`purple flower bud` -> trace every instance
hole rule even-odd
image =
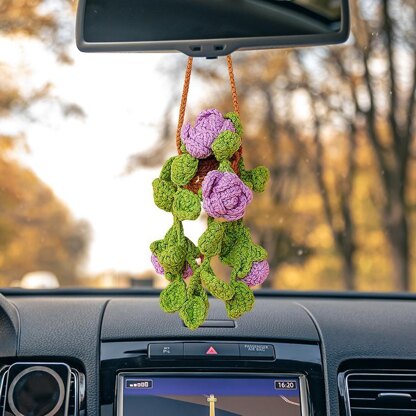
[[[181,138],[188,152],[195,158],[202,159],[209,157],[212,153],[211,146],[212,144],[220,133],[226,130],[235,131],[234,125],[229,119],[225,119],[219,111],[215,109],[209,109],[200,113],[195,122],[195,126],[193,128],[188,122],[182,127]]]
[[[270,270],[269,263],[268,265],[267,259],[259,262],[253,262],[250,272],[241,280],[245,283],[250,287],[258,285],[263,283],[267,278],[269,274]]]
[[[246,207],[252,200],[252,192],[241,180],[236,174],[227,172],[211,171],[206,176],[202,184],[203,207],[209,216],[216,218],[223,218],[229,221],[233,221],[243,218]]]
[[[160,263],[156,255],[152,253],[151,257],[151,261],[157,274],[164,275],[165,273],[163,266]],[[182,275],[184,279],[186,279],[191,276],[192,276],[193,272],[189,264],[187,263],[186,262]]]
[[[157,274],[164,275],[164,270],[163,266],[160,263],[156,255],[152,253],[151,257],[151,261]]]
[[[183,271],[183,278],[186,279],[194,274],[193,273],[193,272],[189,264],[187,262]]]

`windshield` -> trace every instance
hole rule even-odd
[[[160,239],[171,224],[171,215],[157,208],[152,199],[152,180],[157,176],[164,160],[175,153],[175,133],[186,57],[178,54],[82,54],[74,44],[75,5],[69,0],[5,0],[0,7],[0,287],[48,288],[72,286],[83,287],[163,287],[166,281],[152,270],[149,246],[152,241]],[[265,192],[253,199],[245,220],[257,241],[269,251],[270,277],[259,289],[315,290],[407,291],[416,289],[416,30],[416,4],[414,0],[352,0],[352,35],[345,46],[233,53],[244,133],[243,150],[248,167],[265,164],[272,174]],[[185,120],[192,120],[204,108],[217,108],[224,113],[232,110],[225,59],[212,60],[196,59]],[[185,223],[186,234],[196,242],[205,228],[205,219]],[[226,279],[230,271],[217,266],[218,274]]]

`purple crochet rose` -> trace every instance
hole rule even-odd
[[[214,170],[209,172],[206,176],[202,184],[203,207],[209,216],[216,218],[223,218],[229,221],[233,221],[243,218],[246,207],[252,200],[252,192],[241,180],[236,174],[227,172],[222,172]]]
[[[253,262],[252,267],[249,273],[241,280],[245,283],[250,287],[258,285],[263,283],[267,278],[269,274],[270,270],[267,260],[264,260],[259,262]]]
[[[164,275],[165,272],[163,267],[160,263],[156,255],[152,253],[151,257],[151,261],[157,274]],[[187,262],[186,264],[182,274],[183,278],[186,279],[191,276],[192,276],[193,272],[189,264]]]
[[[190,155],[198,159],[203,159],[209,157],[212,153],[211,146],[212,144],[220,133],[226,130],[235,131],[234,125],[229,119],[225,119],[219,111],[215,109],[209,109],[200,113],[195,122],[195,126],[193,128],[188,122],[182,127],[181,138],[186,148]]]

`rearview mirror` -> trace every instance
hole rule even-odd
[[[77,18],[77,46],[82,51],[89,52],[112,51],[141,51],[145,52],[160,51],[180,51],[190,56],[214,57],[229,54],[238,49],[258,49],[282,47],[307,46],[340,43],[347,39],[349,32],[349,17],[348,0],[79,0]]]

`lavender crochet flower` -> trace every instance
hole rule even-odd
[[[236,174],[227,172],[222,172],[214,170],[207,174],[202,184],[203,207],[209,216],[216,218],[223,218],[229,221],[233,221],[243,218],[246,207],[252,200],[252,192],[241,180]]]
[[[245,284],[246,283],[249,287],[258,285],[263,283],[267,278],[269,274],[270,270],[267,260],[265,260],[258,262],[254,262],[250,271],[242,280]]]
[[[195,126],[193,128],[188,122],[182,127],[181,138],[189,154],[198,159],[202,159],[206,158],[212,154],[211,145],[220,133],[226,130],[235,131],[234,125],[229,119],[225,119],[219,111],[215,109],[209,109],[200,113],[195,122]]]
[[[164,275],[165,272],[163,267],[160,263],[156,255],[152,253],[151,257],[151,261],[157,274]],[[182,274],[183,278],[186,279],[191,276],[192,276],[193,272],[189,264],[187,262],[186,264]]]

